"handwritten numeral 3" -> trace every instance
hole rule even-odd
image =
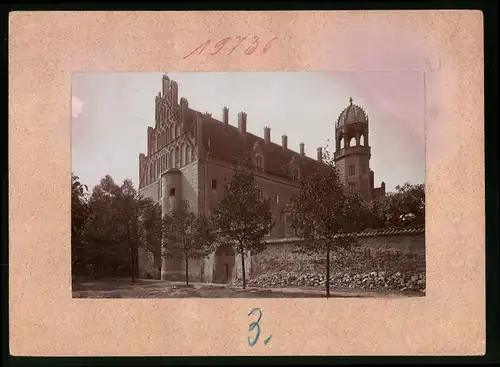
[[[248,317],[256,312],[260,313],[257,320],[250,323],[248,330],[250,332],[255,332],[254,337],[252,340],[249,336],[248,339],[248,343],[251,347],[255,346],[260,337],[261,329],[259,324],[261,320],[262,316],[262,310],[259,308],[252,308],[248,314]],[[267,345],[270,341],[272,336],[268,336],[264,342]]]

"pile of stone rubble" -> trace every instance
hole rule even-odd
[[[405,254],[394,250],[356,248],[348,250],[338,250],[331,256],[330,277],[330,284],[333,289],[343,289],[381,291],[411,291],[424,292],[426,287],[425,268],[425,258],[423,254]],[[260,254],[258,272],[247,281],[249,287],[269,288],[292,287],[325,287],[326,277],[325,260],[318,256],[305,255],[282,251],[277,254]],[[241,279],[237,279],[233,284],[241,286]]]

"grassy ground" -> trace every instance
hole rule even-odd
[[[325,297],[325,289],[297,288],[274,288],[270,289],[254,288],[248,288],[244,290],[240,287],[234,287],[226,285],[207,283],[194,283],[187,286],[181,282],[173,282],[154,280],[139,280],[132,284],[130,279],[113,279],[105,280],[73,283],[73,298],[80,298],[316,298]],[[348,297],[390,297],[413,296],[422,296],[422,293],[403,293],[356,291],[331,289],[331,298]]]

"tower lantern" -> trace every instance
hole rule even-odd
[[[342,179],[347,185],[348,189],[359,193],[367,200],[371,198],[373,190],[370,179],[370,165],[371,149],[368,143],[369,128],[368,123],[368,117],[364,110],[359,106],[353,103],[353,98],[350,97],[348,106],[342,111],[337,120],[335,126],[335,147],[334,160]]]

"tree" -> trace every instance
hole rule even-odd
[[[225,185],[223,198],[219,201],[217,206],[213,211],[213,220],[218,230],[219,240],[231,244],[234,252],[240,254],[241,258],[242,271],[243,289],[246,289],[245,259],[245,255],[248,251],[252,256],[265,250],[266,243],[263,238],[274,226],[272,215],[270,208],[270,200],[262,198],[261,192],[255,184],[254,179],[254,175],[250,168],[245,165],[238,165],[235,170],[231,180]]]
[[[155,261],[161,258],[162,224],[162,213],[160,204],[155,202],[149,198],[143,198],[141,197],[139,201],[139,232],[140,246],[153,254]],[[156,265],[161,270],[161,263]]]
[[[399,214],[398,218],[400,223],[404,226],[423,225],[425,224],[425,184],[411,184],[407,182],[400,186],[396,186],[395,202],[399,209]]]
[[[332,160],[325,148],[323,155],[322,164],[314,171],[305,177],[299,194],[293,198],[288,210],[292,222],[292,226],[305,241],[300,243],[299,251],[318,254],[325,257],[326,277],[326,296],[330,297],[330,258],[333,248],[348,248],[353,242],[352,234],[362,228],[366,223],[366,209],[362,199],[358,194],[349,193],[341,180]]]
[[[195,214],[190,211],[188,200],[182,200],[179,207],[170,213],[166,214],[163,219],[163,231],[165,240],[163,244],[164,248],[163,256],[169,258],[181,255],[185,264],[185,276],[186,286],[189,286],[189,259],[200,259],[209,256],[213,249],[216,238],[209,219],[202,214]]]
[[[83,236],[86,221],[89,214],[88,197],[88,187],[84,184],[81,183],[79,177],[72,173],[71,200],[71,246],[72,250],[71,254],[72,260],[72,274],[75,275],[83,273],[86,260],[84,250],[82,247],[82,234]]]
[[[118,206],[120,221],[124,227],[126,235],[126,240],[128,244],[128,250],[132,282],[134,282],[138,276],[138,249],[140,244],[139,231],[138,225],[141,206],[140,203],[140,198],[131,180],[125,179],[120,189],[118,200]]]
[[[86,224],[85,232],[86,252],[89,264],[92,268],[95,277],[100,277],[108,274],[113,269],[113,273],[120,272],[124,268],[129,266],[128,259],[128,248],[119,210],[119,200],[121,195],[120,188],[114,181],[111,176],[107,175],[93,189],[89,201],[91,213]]]
[[[407,182],[406,183],[395,187],[396,191],[388,193],[385,196],[374,199],[370,204],[370,208],[372,215],[371,228],[403,227],[418,226],[425,224],[425,184],[411,184]]]
[[[91,213],[85,227],[85,250],[88,261],[92,268],[96,277],[113,274],[118,276],[126,274],[135,282],[138,268],[137,264],[139,240],[138,229],[138,217],[139,209],[137,193],[130,180],[126,180],[119,187],[110,176],[106,175],[99,184],[94,187],[89,202]]]

